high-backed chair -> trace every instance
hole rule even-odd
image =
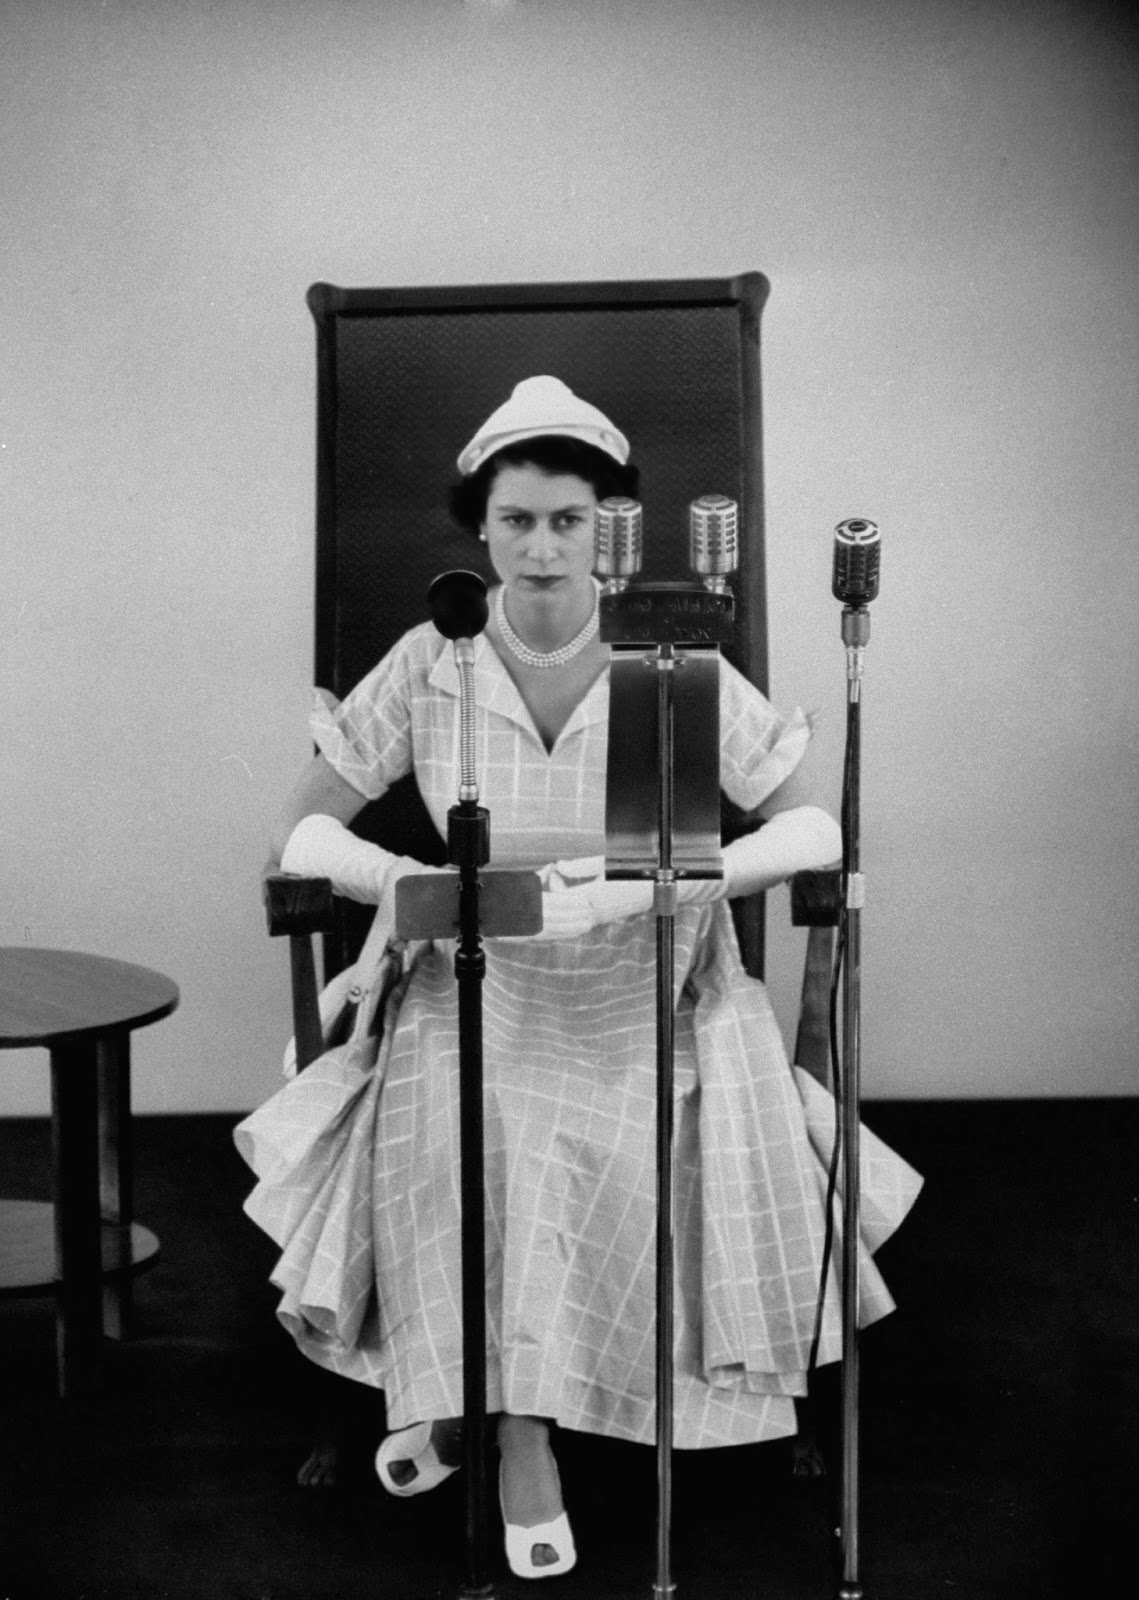
[[[741,565],[735,578],[736,626],[727,656],[763,691],[768,687],[759,350],[760,316],[770,286],[761,274],[725,279],[419,289],[344,289],[316,283],[306,296],[318,332],[315,682],[341,699],[406,629],[427,618],[426,589],[438,572],[462,566],[492,577],[480,547],[449,524],[445,490],[455,476],[456,451],[524,376],[552,373],[613,418],[632,441],[645,515],[645,578],[678,578],[687,574],[687,506],[698,494],[723,493],[740,503]],[[270,932],[291,935],[298,1065],[303,1066],[323,1049],[310,935],[323,931],[325,980],[355,957],[366,930],[369,908],[333,901],[326,883],[275,877],[266,881]],[[793,915],[811,926],[796,1060],[823,1081],[827,1079],[827,1003],[838,874],[803,874],[793,887]],[[410,777],[361,812],[354,830],[400,854],[440,864],[446,852]],[[733,904],[745,965],[755,977],[763,974],[763,897]],[[725,801],[724,837],[755,825]]]

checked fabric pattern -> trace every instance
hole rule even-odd
[[[560,1425],[646,1443],[653,1439],[655,1338],[655,919],[649,914],[564,942],[490,941],[483,999],[487,1213],[488,1408],[554,1418]],[[237,1145],[259,1178],[246,1209],[282,1249],[273,1277],[282,1295],[278,1314],[306,1355],[326,1367],[385,1390],[390,1427],[462,1413],[462,1372],[457,1019],[451,949],[430,947],[391,999],[382,1043],[331,1050],[238,1127]],[[804,1392],[823,1245],[826,1168],[834,1127],[828,1093],[789,1066],[764,989],[742,971],[727,904],[681,908],[676,920],[676,1444],[683,1448],[751,1442],[795,1432],[793,1397]],[[602,675],[548,753],[485,634],[475,646],[480,798],[491,808],[494,865],[527,867],[603,852],[608,683]],[[458,681],[449,648],[428,625],[411,631],[339,706],[322,697],[312,718],[315,738],[338,772],[369,798],[413,768],[431,814],[442,829],[458,785]],[[738,673],[724,665],[721,784],[736,804],[753,809],[794,769],[810,735],[801,713],[784,721]],[[921,1185],[913,1170],[864,1129],[862,1322],[893,1308],[870,1254],[903,1219]],[[837,1266],[832,1267],[819,1359],[837,1360],[841,1346]]]

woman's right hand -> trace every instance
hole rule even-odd
[[[394,904],[395,884],[410,873],[429,874],[447,870],[427,866],[410,857],[397,856],[368,841],[359,838],[335,817],[320,813],[314,813],[301,818],[288,837],[281,858],[282,871],[306,877],[324,877],[331,880],[335,892],[359,902],[390,907]]]

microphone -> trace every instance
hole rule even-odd
[[[436,576],[429,588],[427,598],[435,627],[443,637],[456,642],[472,639],[485,629],[489,614],[486,583],[477,573],[464,570],[456,570]]]
[[[832,594],[848,608],[862,609],[879,594],[880,534],[877,524],[862,518],[849,518],[838,524],[835,533],[832,584]]]
[[[619,593],[627,587],[629,579],[641,571],[643,547],[643,512],[640,503],[627,497],[613,496],[600,501],[595,511],[595,571],[605,579],[604,590],[610,594]]]
[[[713,592],[723,592],[726,587],[725,576],[737,570],[739,562],[738,507],[736,502],[725,496],[710,494],[695,499],[689,506],[689,559],[692,570],[703,579],[705,588]]]
[[[475,758],[474,705],[474,638],[485,628],[489,613],[486,582],[477,574],[463,569],[442,574],[434,579],[428,590],[428,602],[437,632],[453,642],[455,662],[460,681],[460,777],[459,800],[473,805],[478,799]]]

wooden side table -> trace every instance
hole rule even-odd
[[[0,1049],[41,1046],[49,1050],[52,1092],[53,1205],[22,1201],[0,1201],[0,1294],[56,1294],[58,1392],[64,1398],[89,1392],[100,1379],[102,1336],[128,1337],[132,1310],[132,1275],[158,1252],[157,1238],[134,1223],[130,1085],[130,1032],[170,1014],[179,1002],[178,986],[158,972],[116,960],[74,952],[17,947],[0,947]]]

